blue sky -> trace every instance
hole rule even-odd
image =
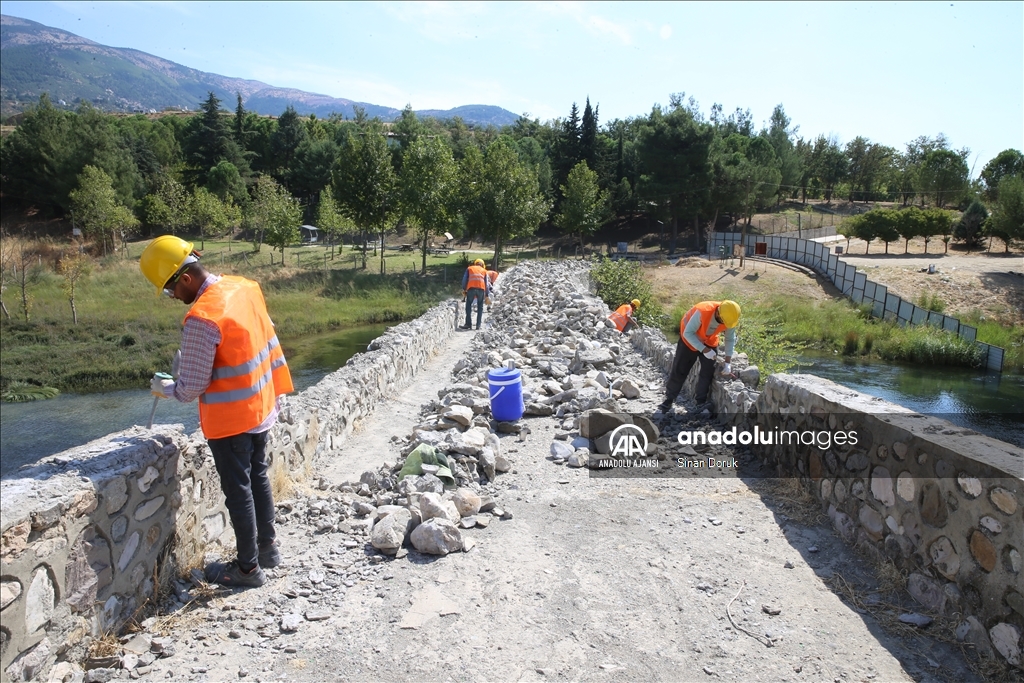
[[[1007,147],[1024,148],[1024,3],[736,3],[476,3],[40,2],[4,1],[1,12],[62,28],[106,45],[135,48],[201,70],[382,105],[446,109],[465,104],[491,104],[544,120],[565,115],[574,101],[598,104],[601,122],[644,114],[677,91],[696,98],[705,112],[717,101],[728,111],[749,108],[758,126],[766,121],[775,105],[781,102],[801,135],[834,134],[844,143],[858,135],[899,148],[918,135],[945,133],[955,148],[970,147],[976,174],[988,159]]]

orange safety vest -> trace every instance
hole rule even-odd
[[[622,305],[607,318],[615,324],[618,331],[622,332],[630,321],[632,314],[632,305],[628,303]]]
[[[294,390],[290,373],[279,342],[268,314],[260,286],[255,282],[238,276],[225,276],[208,287],[185,316],[201,318],[217,325],[222,339],[215,352],[211,382],[199,399],[199,413],[202,430],[207,439],[223,438],[244,433],[260,425],[273,412],[276,397]]]
[[[714,314],[721,302],[715,301],[705,301],[695,305],[685,314],[680,324],[680,337],[689,349],[698,352],[702,349],[696,349],[685,339],[684,332],[685,327],[694,314],[699,312],[701,319],[701,323],[697,333],[698,338],[707,346],[717,348],[719,341],[719,334],[725,330],[727,326],[715,323],[714,330],[708,329],[714,321]]]
[[[470,289],[486,289],[487,285],[487,272],[484,267],[470,265],[467,270],[469,275],[467,283],[467,291]]]
[[[497,271],[489,270],[487,272],[487,276],[490,281],[492,285],[498,278],[499,274]]]

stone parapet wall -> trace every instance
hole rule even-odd
[[[230,525],[212,458],[200,431],[187,436],[180,425],[157,425],[151,430],[132,428],[46,459],[42,464],[16,471],[0,484],[0,680],[27,680],[42,675],[56,659],[81,657],[88,637],[116,631],[138,615],[155,592],[186,568],[200,566],[209,543],[231,541]],[[393,327],[345,365],[299,395],[282,398],[281,418],[270,434],[271,477],[302,481],[313,471],[316,458],[343,457],[342,444],[357,422],[410,381],[426,361],[441,350],[454,332],[458,307],[452,300],[439,304],[414,321]]]
[[[887,558],[908,575],[908,590],[927,612],[955,620],[957,637],[987,654],[995,652],[1012,665],[1021,666],[1021,636],[1024,632],[1024,580],[1021,575],[1024,546],[1024,450],[936,418],[925,416],[812,375],[777,374],[769,377],[760,393],[737,381],[714,381],[710,397],[722,422],[740,429],[857,432],[859,442],[822,449],[816,445],[762,445],[751,449],[781,477],[796,477],[821,504],[841,538],[880,558]],[[633,331],[630,341],[667,373],[671,368],[675,348],[656,330]],[[697,373],[692,372],[683,390],[692,397]],[[737,373],[747,365],[738,353],[732,365]]]

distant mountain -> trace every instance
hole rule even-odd
[[[105,111],[160,111],[170,108],[195,110],[211,90],[221,99],[225,108],[233,110],[237,93],[241,93],[246,109],[265,115],[280,115],[290,104],[302,115],[313,113],[322,118],[336,112],[352,119],[355,107],[362,107],[369,116],[391,121],[401,113],[400,109],[268,85],[258,81],[228,77],[196,70],[137,50],[105,46],[66,31],[8,15],[0,15],[0,115],[6,117],[36,103],[41,94],[48,93],[54,105],[72,107],[84,100]],[[468,105],[449,110],[418,110],[417,115],[441,118],[459,117],[470,123],[500,126],[514,123],[519,116],[499,107],[486,105]]]

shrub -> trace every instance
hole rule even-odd
[[[852,355],[857,353],[859,345],[859,334],[855,331],[851,330],[846,333],[843,351],[844,355]]]
[[[591,269],[590,276],[596,288],[596,293],[612,310],[633,299],[640,299],[641,305],[635,316],[642,325],[655,326],[660,324],[662,315],[661,306],[654,297],[651,285],[644,273],[640,263],[626,260],[614,261],[607,258],[603,258]]]

